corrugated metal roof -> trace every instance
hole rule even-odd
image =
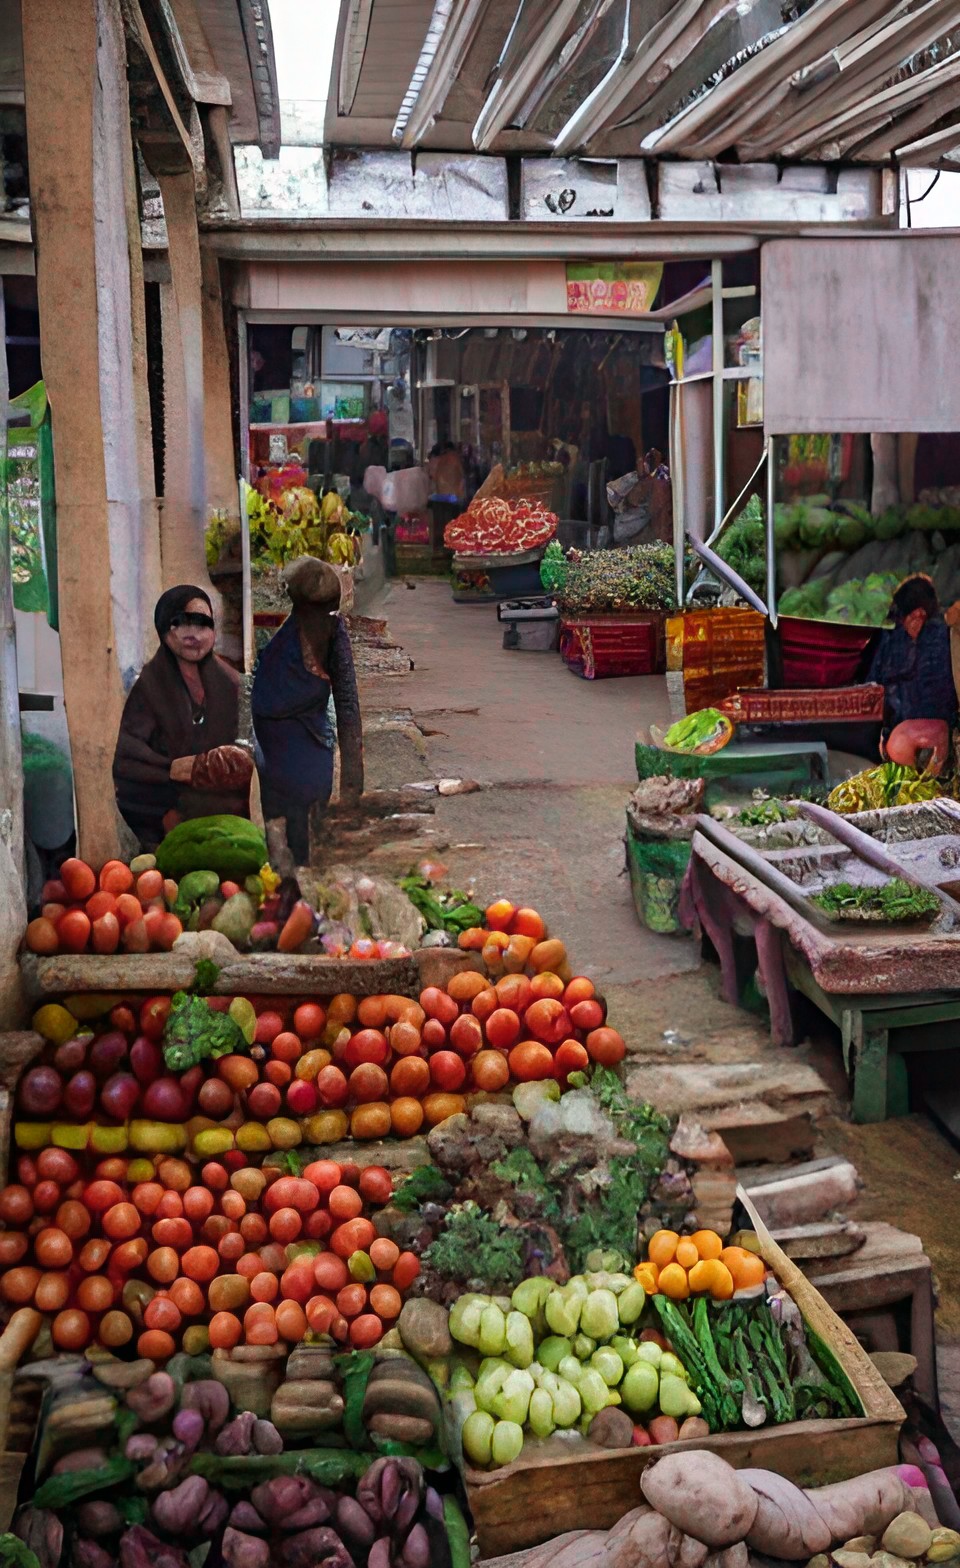
[[[748,161],[773,158],[886,162],[901,149],[909,162],[944,155],[960,142],[960,0],[453,0],[344,0],[326,134],[333,144],[612,157],[649,155]]]

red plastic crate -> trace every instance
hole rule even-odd
[[[651,611],[631,617],[609,616],[562,622],[560,636],[560,653],[568,668],[587,679],[653,674],[662,672],[665,666],[665,614]]]
[[[835,688],[854,684],[865,651],[876,634],[876,628],[782,616],[777,624],[782,658],[784,688]]]

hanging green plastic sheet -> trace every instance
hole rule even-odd
[[[52,424],[44,383],[40,382],[11,401],[5,470],[6,503],[9,516],[14,607],[21,611],[45,614],[52,629],[58,630],[57,556]],[[30,419],[27,425],[17,422],[17,416],[26,413]]]
[[[655,837],[638,831],[628,817],[626,835],[627,864],[635,907],[640,920],[648,929],[660,933],[676,933],[682,929],[679,913],[680,890],[690,857],[691,849],[689,836],[681,838]]]

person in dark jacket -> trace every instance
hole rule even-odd
[[[334,748],[338,743],[341,761],[341,800],[354,803],[363,791],[362,729],[358,691],[349,633],[339,613],[342,584],[330,565],[309,556],[290,562],[282,574],[294,608],[260,656],[253,682],[252,708],[263,809],[266,820],[285,818],[287,843],[298,865],[309,864],[309,822],[311,809],[327,806],[333,786]],[[336,716],[336,734],[328,714],[331,694]]]
[[[178,585],[161,595],[153,614],[160,646],[131,689],[124,707],[113,763],[113,772],[118,810],[146,850],[153,850],[177,820],[223,813],[247,816],[253,765],[250,753],[237,746],[240,675],[214,653],[215,627],[211,602],[204,590],[194,585]]]
[[[942,617],[936,590],[930,578],[920,573],[905,579],[896,590],[892,602],[893,628],[882,632],[867,679],[884,687],[884,730],[889,733],[906,720],[940,720],[952,729],[957,717],[957,695],[953,680],[949,628]]]

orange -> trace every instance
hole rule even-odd
[[[402,1056],[393,1066],[390,1077],[390,1088],[393,1094],[400,1097],[420,1096],[427,1091],[430,1081],[430,1069],[428,1064],[421,1056]]]
[[[699,1262],[699,1254],[696,1246],[693,1241],[688,1238],[684,1237],[678,1243],[675,1255],[675,1262],[687,1271]]]
[[[732,1297],[734,1289],[733,1280],[729,1271],[719,1259],[702,1260],[691,1269],[688,1278],[690,1289],[696,1293],[708,1292],[715,1300],[726,1300]]]
[[[658,1270],[673,1262],[680,1239],[678,1234],[671,1230],[661,1229],[652,1236],[648,1243],[648,1259]]]
[[[390,1133],[392,1124],[389,1104],[381,1102],[372,1102],[358,1105],[351,1115],[350,1124],[350,1133],[353,1138],[369,1140],[385,1137]]]
[[[713,1230],[699,1230],[692,1235],[691,1240],[697,1248],[698,1254],[701,1259],[707,1260],[720,1259],[723,1248],[722,1238]]]
[[[515,913],[510,928],[512,934],[519,934],[533,939],[535,943],[543,940],[547,934],[545,922],[537,911],[528,907],[519,907]]]
[[[550,999],[559,1000],[563,998],[565,990],[564,982],[554,973],[547,971],[533,977],[530,982],[532,1000]]]
[[[419,1131],[424,1119],[423,1107],[419,1099],[407,1096],[394,1100],[391,1106],[392,1131],[401,1137],[412,1137]]]
[[[422,1103],[427,1122],[432,1127],[454,1115],[466,1113],[466,1100],[461,1094],[441,1091],[426,1096]]]
[[[485,911],[485,924],[489,932],[506,933],[512,928],[512,923],[517,911],[515,907],[510,901],[501,898],[492,903]]]
[[[465,970],[452,976],[447,986],[447,991],[450,996],[459,1003],[471,1002],[481,991],[487,988],[488,983],[485,977],[473,970]]]
[[[670,1263],[659,1273],[658,1284],[659,1291],[671,1299],[676,1300],[685,1299],[689,1294],[689,1287],[686,1272],[678,1263]]]
[[[747,1289],[762,1284],[766,1276],[766,1268],[762,1260],[754,1254],[738,1247],[728,1247],[721,1252],[721,1261],[728,1269],[732,1277],[735,1290]]]
[[[648,1294],[654,1294],[658,1292],[658,1270],[652,1262],[646,1261],[635,1266],[634,1276],[643,1287]]]

